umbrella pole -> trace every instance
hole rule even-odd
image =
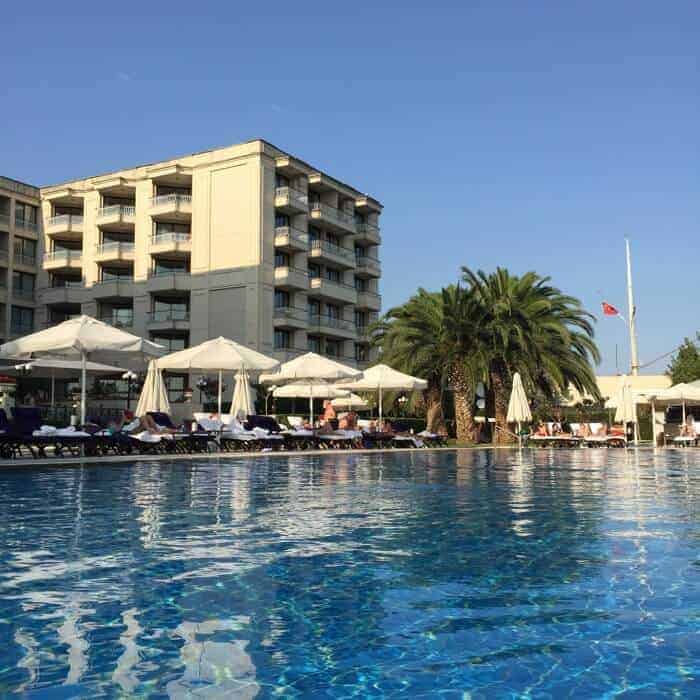
[[[222,404],[222,370],[219,370],[218,379],[218,413],[219,417],[221,416]]]
[[[81,425],[84,425],[86,421],[86,353],[83,351],[81,354]]]
[[[51,382],[51,408],[53,412],[53,410],[55,406],[55,375],[52,371]]]
[[[682,423],[684,427],[686,423],[686,406],[685,401],[683,398],[682,405]]]
[[[310,384],[310,401],[309,405],[310,415],[310,423],[313,430],[313,384]]]
[[[379,425],[380,429],[381,429],[383,413],[383,405],[382,400],[383,402],[382,389],[380,385],[379,387]]]

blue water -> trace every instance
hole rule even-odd
[[[23,695],[28,698],[113,697],[232,698],[274,697],[551,698],[700,696],[700,454],[690,450],[658,453],[611,450],[366,454],[158,462],[78,468],[20,468],[0,471],[0,696]]]

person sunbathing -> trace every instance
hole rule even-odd
[[[605,422],[603,422],[596,432],[595,435],[597,437],[606,437],[608,434],[608,424]]]
[[[695,428],[695,422],[693,416],[689,415],[684,423],[680,426],[679,437],[697,438],[697,432]]]
[[[172,434],[178,432],[176,429],[174,429],[158,425],[150,414],[146,414],[140,418],[140,425],[136,432],[141,431],[145,431],[151,434]]]
[[[591,437],[592,433],[589,423],[583,421],[579,426],[577,431],[575,436],[583,438]]]
[[[539,437],[549,437],[549,433],[548,428],[546,423],[540,421],[537,426],[533,434],[534,436]]]

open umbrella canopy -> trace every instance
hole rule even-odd
[[[691,383],[679,383],[668,388],[657,391],[653,397],[655,402],[668,404],[671,403],[700,403],[700,383],[695,382]]]
[[[329,384],[321,384],[315,385],[296,383],[281,386],[274,389],[273,396],[277,398],[316,398],[331,399],[348,396],[349,392],[346,390],[339,389]]]
[[[333,398],[331,403],[335,408],[351,410],[362,410],[368,408],[368,403],[358,395],[350,392],[347,396]]]
[[[57,325],[4,344],[0,346],[0,357],[24,359],[29,358],[33,355],[47,355],[80,358],[84,355],[101,357],[113,353],[141,353],[153,356],[161,355],[165,350],[162,346],[129,333],[86,315],[82,315],[65,321]]]
[[[62,379],[81,376],[82,362],[74,360],[66,360],[46,358],[36,358],[19,364],[0,367],[0,372],[12,376],[29,371],[33,377]],[[115,366],[88,361],[85,366],[86,372],[93,374],[121,374],[126,371],[122,368]]]
[[[242,370],[235,375],[235,383],[230,412],[233,416],[237,416],[239,413],[244,412],[246,416],[255,414],[253,395],[254,396],[250,383],[248,374],[246,370]]]
[[[280,365],[278,361],[235,341],[220,336],[189,348],[163,356],[157,362],[158,368],[169,370],[229,371],[237,371],[245,369],[249,371],[272,371]]]
[[[164,381],[161,372],[157,367],[156,361],[152,360],[149,365],[145,380],[142,389],[136,409],[135,414],[140,417],[151,411],[156,412],[170,413],[170,406]]]
[[[513,384],[507,411],[507,422],[512,423],[525,423],[531,421],[532,417],[529,405],[520,374],[517,371],[513,376]]]
[[[338,383],[338,386],[356,391],[368,391],[389,390],[402,391],[423,390],[427,389],[427,381],[398,371],[384,364],[378,364],[364,371],[359,378],[346,382]]]
[[[63,356],[81,359],[81,423],[85,423],[86,413],[86,365],[88,357],[108,361],[117,354],[128,353],[137,357],[161,355],[165,350],[162,346],[129,333],[86,315],[82,315],[65,321],[57,325],[4,344],[0,348],[0,357],[7,357],[25,359],[36,355]]]

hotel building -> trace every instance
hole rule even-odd
[[[42,260],[38,283],[37,327],[54,324],[82,312],[153,340],[174,351],[222,334],[284,361],[309,350],[361,368],[372,359],[367,329],[380,310],[379,216],[383,207],[378,201],[264,141],[254,141],[41,188]],[[27,240],[36,240],[38,227]]]
[[[36,315],[36,292],[39,257],[41,224],[40,217],[40,193],[38,188],[6,177],[0,177],[0,341],[4,341],[34,332]]]

